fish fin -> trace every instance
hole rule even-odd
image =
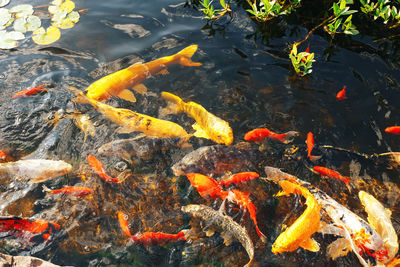
[[[314,239],[310,238],[310,239],[304,241],[300,244],[300,248],[301,247],[307,250],[314,252],[318,252],[320,250],[320,246],[319,245]]]
[[[139,65],[143,65],[143,62],[137,62],[133,64],[126,69],[131,70],[131,68],[135,68]]]
[[[310,157],[309,157],[312,162],[313,160],[313,162],[318,160],[323,156],[316,156],[310,155]]]
[[[117,94],[118,97],[127,101],[129,101],[135,103],[136,101],[136,99],[134,95],[130,90],[126,89],[123,90]]]
[[[192,61],[191,58],[194,54],[196,51],[198,47],[198,45],[192,45],[185,48],[176,54],[175,57],[179,64],[183,66],[200,66],[203,64],[201,63]]]
[[[116,132],[120,134],[124,134],[125,132],[125,134],[130,133],[135,131],[136,130],[129,127],[121,127],[123,126],[119,127],[116,130]]]
[[[122,172],[117,176],[118,182],[119,183],[121,183],[129,177],[130,177],[132,173],[131,172],[130,170],[126,170]]]
[[[339,257],[347,255],[348,253],[351,249],[351,245],[349,241],[345,238],[339,238],[330,244],[328,246],[326,250],[327,255],[330,259],[334,260]]]
[[[167,68],[165,68],[163,69],[157,73],[155,74],[158,75],[166,75],[170,73],[168,72]]]
[[[209,237],[214,235],[215,231],[211,229],[209,229],[205,231],[206,236]]]
[[[282,190],[283,191],[280,191],[273,196],[277,197],[284,196],[288,196],[291,194],[289,193],[288,193]]]
[[[170,109],[171,111],[175,113],[179,113],[183,111],[183,107],[185,104],[185,102],[179,97],[171,93],[165,92],[163,91],[161,94],[162,98],[164,98],[168,103],[169,101],[167,108],[165,109]]]
[[[132,91],[133,90],[140,94],[146,94],[148,90],[146,86],[143,84],[136,84],[136,85],[132,87]]]
[[[204,129],[200,127],[200,126],[197,122],[193,124],[192,127],[195,131],[195,133],[193,135],[197,137],[203,137],[201,138],[211,139],[208,134],[204,131]]]

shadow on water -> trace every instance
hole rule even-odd
[[[105,156],[98,153],[99,147],[113,140],[131,138],[137,135],[118,133],[117,126],[88,105],[79,105],[71,100],[74,96],[68,85],[83,90],[95,80],[138,62],[146,62],[175,53],[192,43],[200,46],[193,59],[204,64],[200,67],[170,66],[168,75],[157,75],[144,81],[149,93],[143,95],[135,93],[138,102],[132,103],[113,97],[106,103],[116,107],[125,108],[160,118],[160,108],[167,106],[159,93],[167,91],[200,104],[212,113],[228,121],[234,131],[234,143],[231,150],[197,162],[195,171],[218,177],[229,171],[258,171],[262,176],[266,165],[282,168],[287,172],[311,182],[362,217],[367,218],[355,192],[348,194],[346,186],[334,180],[322,179],[311,171],[313,163],[308,160],[305,142],[307,132],[313,132],[316,141],[315,154],[322,156],[317,165],[330,167],[351,178],[356,188],[371,193],[392,211],[392,221],[397,233],[400,227],[398,168],[389,157],[378,154],[398,150],[400,143],[398,136],[386,134],[384,128],[399,124],[399,48],[395,30],[386,38],[381,28],[361,23],[357,24],[362,34],[353,38],[337,36],[333,41],[325,33],[316,31],[306,43],[316,55],[313,76],[299,78],[291,71],[287,45],[305,36],[315,21],[302,19],[307,16],[309,1],[304,3],[303,9],[284,20],[280,18],[265,25],[252,21],[242,7],[246,1],[236,1],[233,17],[218,23],[207,23],[196,8],[196,2],[168,1],[138,1],[118,0],[93,3],[76,1],[80,9],[89,8],[74,28],[64,31],[60,40],[50,46],[40,47],[29,41],[14,49],[1,52],[0,148],[10,155],[9,160],[36,158],[63,160],[73,165],[72,173],[44,182],[44,186],[54,189],[69,185],[91,187],[95,193],[86,197],[56,196],[46,195],[41,184],[29,184],[14,177],[2,178],[0,189],[0,215],[42,218],[60,224],[63,230],[49,243],[25,246],[16,239],[8,236],[0,239],[1,252],[17,255],[34,255],[61,265],[86,266],[142,266],[193,265],[240,266],[248,262],[247,253],[237,241],[226,247],[220,234],[209,237],[199,234],[198,238],[186,243],[182,241],[164,246],[134,245],[121,230],[117,216],[119,210],[128,215],[129,227],[132,233],[151,231],[173,233],[195,226],[188,216],[180,211],[182,204],[204,204],[217,208],[222,202],[204,199],[191,187],[185,176],[174,176],[171,167],[187,154],[200,147],[215,145],[212,141],[200,138],[191,138],[191,147],[158,149],[144,157],[125,158],[118,155]],[[284,226],[292,223],[304,210],[296,198],[276,198],[279,187],[271,183],[255,180],[242,185],[241,190],[248,191],[256,207],[259,227],[269,238],[265,245],[259,240],[251,220],[246,215],[242,221],[255,245],[255,262],[257,266],[353,266],[359,263],[353,252],[332,262],[324,255],[331,239],[315,234],[322,249],[316,254],[304,250],[274,255],[270,248]],[[282,144],[269,140],[261,150],[258,144],[248,144],[243,148],[241,142],[245,133],[260,126],[278,132],[297,131],[301,134],[290,144]],[[93,172],[86,159],[87,155],[95,155],[101,160],[110,176],[127,178],[120,184],[107,184]],[[74,115],[78,111],[91,119],[96,129],[96,136],[87,136],[77,127]],[[46,84],[49,90],[28,98],[11,99],[12,95],[24,88]],[[170,114],[164,118],[178,123],[189,132],[194,121],[187,116]],[[348,90],[348,98],[341,103],[334,96],[345,84]],[[228,210],[240,220],[236,206],[228,206]]]

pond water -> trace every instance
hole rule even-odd
[[[211,140],[192,137],[189,142],[191,146],[157,151],[149,157],[126,160],[117,155],[99,156],[98,148],[113,140],[132,137],[136,134],[122,134],[117,131],[117,126],[89,105],[78,105],[71,100],[75,95],[67,88],[72,85],[82,91],[94,81],[137,62],[145,62],[171,55],[192,44],[198,44],[198,49],[192,59],[203,64],[198,67],[171,66],[166,75],[155,75],[143,82],[148,89],[147,94],[135,94],[138,102],[132,103],[114,97],[106,103],[158,118],[166,102],[160,97],[163,90],[202,105],[210,112],[229,122],[234,134],[233,147],[243,142],[245,133],[253,129],[265,127],[279,133],[294,131],[301,133],[288,145],[268,139],[263,147],[248,142],[251,156],[234,157],[225,171],[256,171],[263,177],[265,166],[277,167],[313,184],[363,218],[368,218],[358,199],[358,190],[364,190],[373,195],[392,211],[392,222],[397,233],[400,227],[399,192],[399,168],[390,158],[378,154],[399,150],[400,137],[383,131],[386,127],[398,125],[400,121],[399,68],[396,43],[388,39],[377,42],[373,36],[361,34],[349,39],[339,38],[333,43],[322,33],[313,34],[302,48],[304,52],[308,44],[316,56],[312,75],[300,79],[291,69],[287,45],[306,36],[307,30],[293,22],[276,24],[268,40],[253,34],[258,28],[244,10],[237,7],[231,20],[225,24],[214,25],[214,30],[207,27],[201,13],[181,0],[132,1],[128,0],[100,1],[77,1],[77,9],[88,9],[74,28],[63,30],[60,40],[48,46],[39,46],[27,39],[14,49],[0,51],[1,92],[0,135],[1,149],[9,151],[15,160],[26,157],[63,160],[73,165],[72,173],[39,184],[16,186],[7,181],[1,189],[0,214],[47,219],[60,224],[63,230],[47,244],[22,244],[8,235],[0,239],[0,252],[15,255],[33,255],[60,265],[87,266],[195,266],[243,266],[249,261],[246,252],[238,241],[226,247],[221,236],[201,237],[162,246],[146,246],[132,243],[122,231],[116,213],[122,210],[127,216],[131,232],[158,232],[175,233],[192,227],[190,216],[181,212],[181,207],[188,204],[203,204],[217,209],[222,202],[201,198],[185,176],[174,176],[171,167],[188,153],[200,147],[215,145]],[[249,192],[257,211],[258,226],[268,239],[265,244],[261,242],[248,215],[240,221],[247,229],[255,247],[254,266],[354,266],[360,264],[353,252],[332,262],[326,255],[326,247],[335,239],[316,233],[314,237],[322,247],[316,254],[303,249],[276,255],[271,252],[271,246],[285,225],[289,225],[305,210],[296,197],[273,197],[281,189],[273,183],[255,179],[239,188]],[[350,193],[344,184],[332,179],[321,178],[310,170],[314,163],[307,159],[306,137],[308,132],[313,132],[316,144],[313,154],[323,156],[316,164],[331,168],[353,179],[353,189]],[[86,159],[89,154],[99,158],[112,177],[128,172],[128,178],[120,184],[107,184],[92,171]],[[69,196],[46,196],[42,184],[52,189],[70,185],[88,186],[95,191],[92,196],[78,198]],[[78,109],[92,120],[96,128],[96,135],[87,137],[75,124],[71,113]],[[11,99],[12,95],[26,88],[46,84],[51,90],[32,97]],[[183,114],[170,114],[164,118],[176,122],[190,132],[194,120]],[[206,165],[200,165],[198,171],[218,178],[224,173],[216,173]],[[347,99],[339,102],[335,96],[345,85],[347,89]],[[45,5],[48,1],[29,1],[35,6]]]

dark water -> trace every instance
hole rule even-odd
[[[367,159],[358,153],[370,155],[399,150],[400,137],[385,133],[384,128],[399,124],[400,93],[398,81],[400,76],[396,44],[390,40],[373,41],[375,37],[362,34],[349,39],[339,37],[333,44],[322,34],[313,34],[308,42],[316,56],[312,76],[300,78],[291,72],[287,46],[307,34],[306,28],[281,22],[267,44],[258,36],[254,40],[255,25],[243,10],[237,8],[230,23],[213,31],[203,28],[206,23],[199,12],[181,1],[115,1],[76,1],[77,9],[89,8],[74,28],[62,31],[61,39],[50,46],[37,46],[29,39],[15,49],[1,51],[0,136],[2,147],[9,149],[16,160],[34,152],[33,157],[65,160],[74,166],[73,173],[44,183],[49,188],[59,188],[65,185],[85,185],[95,190],[94,196],[85,198],[45,197],[41,185],[33,186],[29,192],[18,199],[2,208],[0,214],[42,218],[59,223],[63,228],[56,241],[44,247],[37,245],[25,247],[7,238],[2,239],[1,252],[17,255],[33,255],[61,265],[86,266],[141,266],[192,265],[241,266],[248,262],[247,254],[238,242],[226,247],[219,236],[161,246],[146,247],[129,243],[120,228],[116,214],[120,210],[127,214],[133,232],[158,231],[173,233],[190,228],[188,216],[181,213],[180,207],[190,203],[213,205],[219,204],[203,199],[190,187],[186,177],[173,177],[170,167],[193,149],[214,143],[204,139],[191,139],[192,148],[174,149],[156,153],[153,158],[129,162],[115,156],[102,157],[95,154],[100,146],[114,139],[128,137],[115,132],[117,126],[88,106],[80,111],[89,115],[96,127],[97,135],[84,141],[84,134],[75,126],[70,116],[58,122],[55,115],[76,109],[67,86],[74,86],[82,90],[95,80],[139,61],[145,62],[175,53],[192,43],[200,46],[193,59],[204,64],[200,67],[171,66],[168,75],[159,75],[143,81],[149,92],[146,96],[138,95],[135,105],[114,97],[107,103],[156,117],[165,101],[160,98],[160,91],[171,92],[202,105],[210,112],[228,121],[234,132],[234,144],[240,142],[247,131],[260,127],[266,127],[278,133],[296,130],[301,134],[289,145],[268,141],[265,150],[258,152],[258,145],[252,144],[252,149],[258,153],[252,170],[261,173],[265,165],[278,167],[316,185],[362,217],[367,218],[355,191],[350,195],[345,186],[337,181],[322,179],[310,171],[312,164],[306,157],[305,139],[308,132],[313,132],[317,146],[314,153],[323,156],[317,164],[334,169],[356,181],[357,187],[374,195],[393,212],[392,221],[397,233],[400,226],[398,167],[385,158],[375,157]],[[249,218],[244,222],[255,244],[255,266],[354,266],[359,264],[353,253],[330,262],[325,255],[326,246],[333,240],[314,234],[322,249],[317,254],[302,250],[278,255],[271,254],[271,245],[281,231],[282,223],[290,224],[302,211],[294,198],[274,198],[279,187],[262,181],[252,181],[244,186],[256,206],[259,227],[269,238],[265,245],[259,240]],[[125,169],[133,173],[121,184],[105,184],[89,167],[85,157],[89,154],[98,156],[111,174],[115,176]],[[23,89],[45,83],[49,85],[50,91],[34,97],[11,100],[13,94]],[[175,121],[189,131],[193,120],[183,115],[169,115],[168,119]],[[348,98],[340,103],[334,96],[346,84]],[[342,148],[349,151],[323,147],[324,145]],[[293,146],[300,148],[293,154],[289,152]],[[36,0],[35,6],[48,3]]]

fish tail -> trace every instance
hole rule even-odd
[[[294,137],[298,136],[299,134],[298,132],[294,131],[290,131],[288,132],[283,134],[279,134],[276,136],[278,140],[282,142],[283,143],[287,144],[293,141]]]
[[[314,162],[315,161],[319,160],[322,156],[314,156],[310,154],[309,156],[308,156],[310,160]]]
[[[166,92],[162,92],[161,95],[168,103],[167,109],[168,109],[172,112],[179,113],[184,111],[184,107],[185,103],[181,98],[171,93]]]
[[[193,62],[191,59],[191,58],[194,54],[196,51],[198,47],[198,45],[192,45],[185,48],[176,54],[175,55],[175,60],[180,64],[183,66],[200,66],[203,64],[199,62]]]

